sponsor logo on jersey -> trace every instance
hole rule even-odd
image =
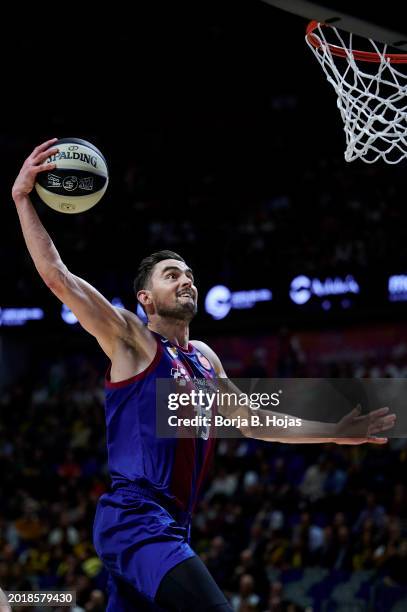
[[[212,369],[211,363],[209,361],[204,355],[197,351],[197,356],[199,361],[204,368],[209,371]]]
[[[177,383],[181,386],[185,386],[187,382],[189,382],[191,379],[186,369],[179,362],[175,362],[173,366],[177,366],[171,369],[171,375]]]
[[[173,359],[177,359],[178,357],[178,352],[176,348],[172,346],[167,346],[166,348],[169,354]]]

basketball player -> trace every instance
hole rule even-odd
[[[157,378],[169,378],[178,374],[191,380],[226,376],[218,356],[203,342],[189,340],[189,325],[197,310],[197,292],[192,271],[180,256],[170,251],[155,253],[141,262],[135,282],[136,296],[149,318],[147,327],[134,313],[113,306],[93,287],[67,269],[33,208],[29,195],[39,172],[54,170],[55,164],[46,162],[48,157],[57,152],[54,138],[38,146],[26,160],[14,184],[12,193],[27,246],[39,274],[54,294],[74,312],[83,327],[94,336],[112,363],[106,381],[106,419],[109,468],[112,480],[111,490],[99,499],[94,528],[95,547],[109,573],[109,612],[117,612],[160,608],[165,610],[230,611],[231,607],[202,562],[189,546],[191,515],[213,451],[213,438],[157,438],[155,434],[155,382]],[[394,417],[382,409],[368,415],[369,435],[363,438],[331,439],[340,443],[385,442],[372,434],[392,428]],[[313,432],[322,432],[315,423],[303,421],[302,438],[292,437],[286,441],[327,442],[327,437],[311,437]],[[352,413],[338,424],[337,434],[349,431],[349,436],[360,430],[353,426],[363,418]]]

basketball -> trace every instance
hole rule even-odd
[[[38,174],[35,186],[36,191],[42,201],[56,211],[70,214],[81,213],[91,208],[99,202],[107,189],[108,181],[108,170],[106,160],[100,151],[91,143],[81,139],[73,138],[64,138],[57,141],[54,146],[59,149],[58,153],[48,158],[46,162],[56,162],[56,167],[51,171]]]

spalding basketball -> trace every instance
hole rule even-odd
[[[108,171],[106,161],[101,152],[92,143],[76,138],[64,138],[57,141],[53,146],[59,149],[58,153],[48,158],[47,162],[56,162],[56,167],[51,171],[38,173],[35,188],[42,201],[56,211],[69,214],[84,212],[98,203],[106,191],[108,183]]]

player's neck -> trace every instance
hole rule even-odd
[[[181,320],[171,320],[159,318],[149,322],[148,325],[148,329],[161,335],[168,339],[171,343],[179,345],[181,348],[188,349],[189,337],[189,323]]]

